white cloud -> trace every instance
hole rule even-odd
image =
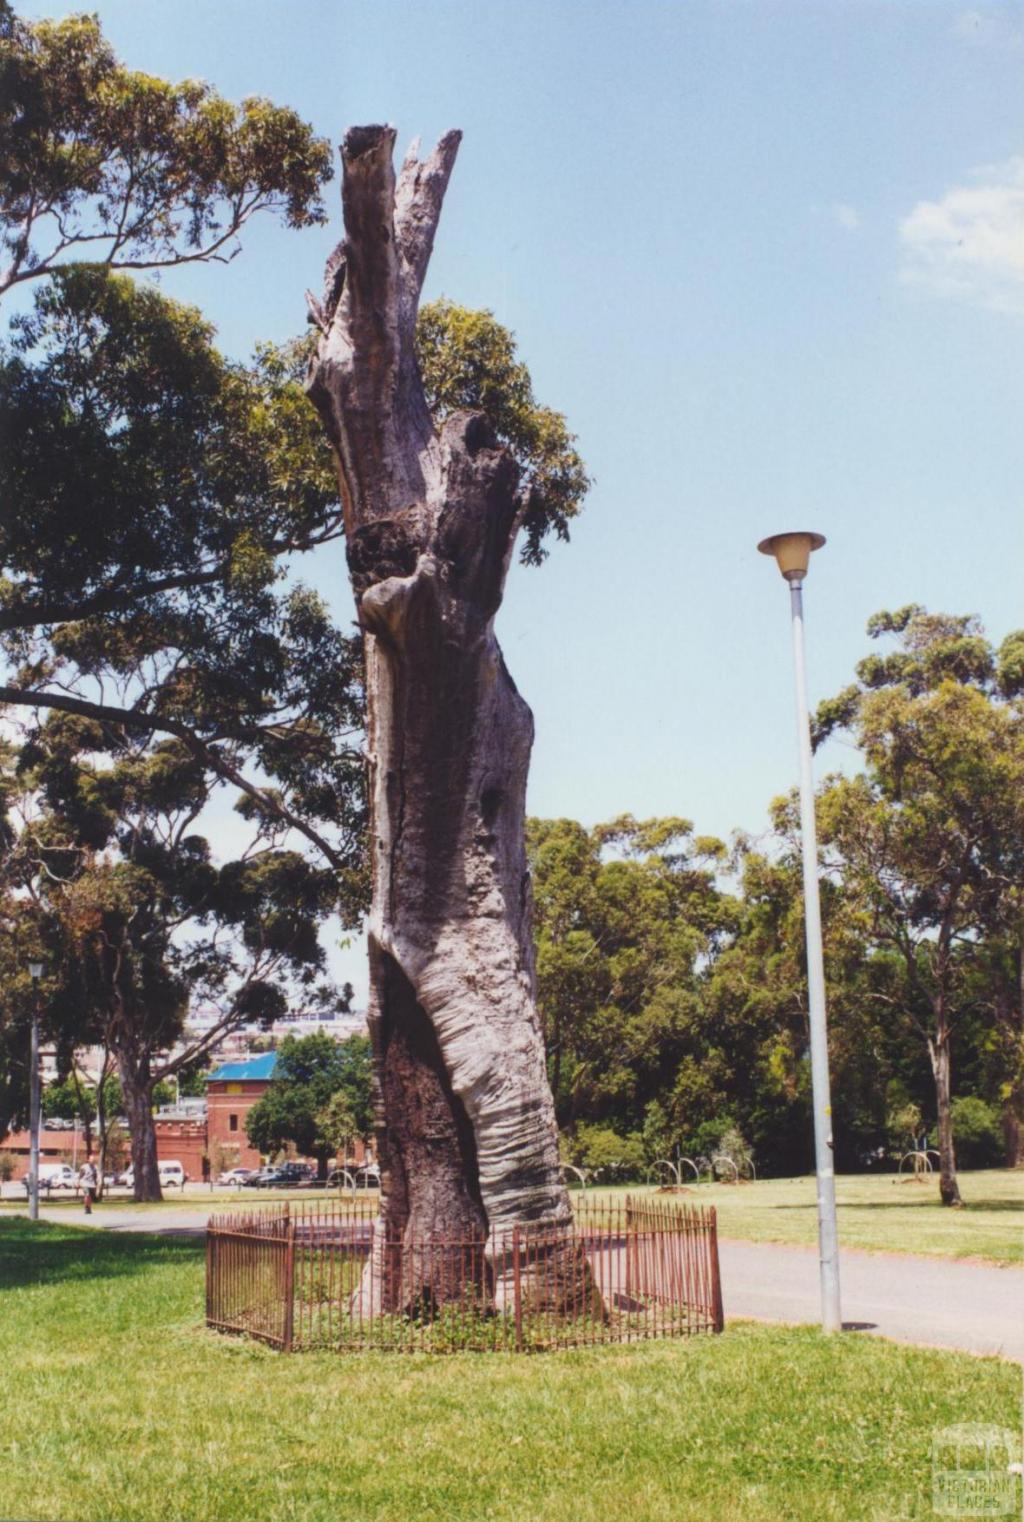
[[[861,224],[860,216],[854,207],[845,203],[836,203],[832,208],[835,219],[839,226],[850,231],[858,229]]]
[[[963,300],[992,310],[1024,314],[1024,157],[1014,157],[1004,163],[971,171],[969,183],[953,187],[938,201],[919,201],[898,226],[904,257],[900,280],[937,296]]]
[[[969,9],[957,14],[951,28],[951,34],[958,39],[976,47],[1002,49],[1015,52],[1024,48],[1024,27],[1014,21],[999,7],[993,4],[986,9]]]

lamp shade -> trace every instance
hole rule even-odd
[[[41,977],[43,972],[43,964],[41,960],[30,960],[28,965],[30,976],[34,981],[38,981]]]
[[[806,574],[811,553],[824,545],[826,541],[823,535],[807,531],[800,531],[773,535],[766,538],[757,545],[761,553],[774,556],[783,577],[789,581],[802,581]]]

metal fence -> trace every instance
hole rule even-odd
[[[722,1331],[723,1319],[715,1209],[628,1197],[624,1202],[579,1201],[569,1229],[526,1226],[463,1241],[433,1235],[388,1237],[373,1199],[287,1204],[210,1217],[206,1244],[206,1321],[213,1328],[246,1334],[281,1348],[390,1349],[401,1351],[534,1351]]]

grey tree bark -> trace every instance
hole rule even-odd
[[[957,1177],[951,1105],[951,1072],[949,1032],[941,1021],[935,1039],[929,1038],[929,1051],[936,1091],[939,1152],[940,1156],[940,1200],[946,1206],[958,1206],[962,1204]]]
[[[525,791],[533,728],[531,714],[506,668],[493,631],[521,513],[517,467],[480,414],[456,413],[436,432],[427,407],[413,349],[419,296],[461,133],[449,132],[422,163],[415,143],[395,180],[391,126],[351,128],[342,145],[345,238],[328,263],[323,300],[307,297],[320,337],[307,382],[337,457],[345,520],[349,572],[365,643],[373,857],[369,1014],[378,1092],[378,1143],[386,1234],[407,1247],[433,1232],[468,1241],[528,1223],[560,1231],[572,1218],[560,1176],[557,1133],[534,991],[530,888],[524,845]],[[423,1291],[444,1296],[459,1277],[455,1267]],[[495,1297],[502,1300],[502,1269],[492,1264]]]

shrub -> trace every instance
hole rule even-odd
[[[962,1096],[952,1102],[952,1121],[957,1159],[962,1167],[986,1167],[996,1165],[1002,1161],[1003,1141],[999,1115],[993,1106],[974,1096]]]
[[[638,1135],[622,1137],[608,1126],[584,1123],[579,1126],[570,1146],[573,1161],[590,1170],[603,1169],[623,1177],[640,1173],[644,1166],[644,1150]]]
[[[17,1163],[15,1156],[8,1151],[0,1151],[0,1183],[5,1183],[10,1181],[13,1177],[16,1171]]]

